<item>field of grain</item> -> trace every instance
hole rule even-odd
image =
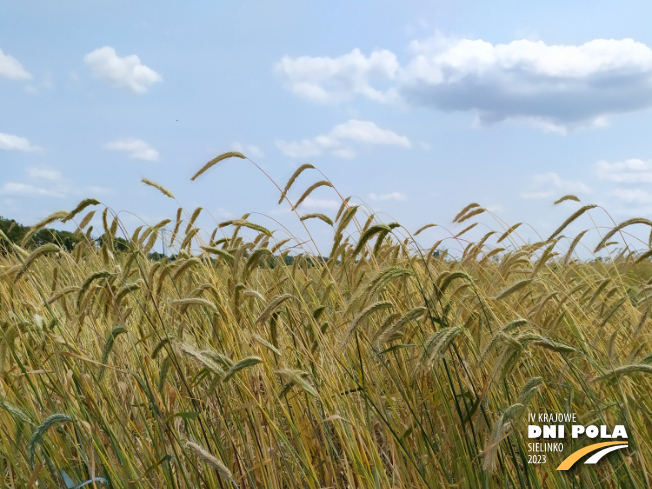
[[[0,486],[5,487],[72,487],[92,480],[86,487],[263,488],[533,488],[650,487],[652,432],[651,254],[623,247],[606,259],[578,258],[575,252],[586,235],[565,236],[568,224],[590,223],[591,207],[582,205],[547,239],[530,245],[520,240],[518,226],[499,226],[476,242],[465,242],[467,231],[429,249],[420,248],[411,230],[375,219],[345,198],[337,215],[295,213],[308,230],[317,226],[333,226],[334,238],[327,258],[302,253],[300,242],[281,240],[249,215],[203,231],[194,226],[201,210],[180,210],[168,221],[139,228],[127,237],[113,210],[89,199],[70,213],[56,213],[32,230],[62,221],[75,222],[84,238],[70,253],[50,243],[34,249],[0,238]],[[570,442],[546,464],[528,464],[527,413],[576,412],[582,424],[625,425],[630,445],[593,466],[583,465],[566,472],[554,470],[564,457],[581,446]],[[295,173],[280,196],[285,201],[290,186],[304,186],[306,193],[290,203],[296,208],[315,188],[332,186],[328,180],[305,184],[318,173],[306,164]],[[646,219],[635,219],[605,231],[598,246],[604,252],[632,226],[651,226]],[[166,239],[175,259],[148,256],[164,225],[175,232]],[[489,212],[472,203],[454,219],[470,226]],[[89,238],[90,212],[103,219],[101,246]],[[464,254],[454,257],[442,252],[451,240],[464,244]],[[152,198],[174,198],[167,189],[146,180],[152,188]]]

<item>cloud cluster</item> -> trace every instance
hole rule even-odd
[[[76,184],[71,180],[63,177],[62,173],[58,170],[44,166],[26,168],[27,182],[4,182],[0,188],[0,196],[16,198],[62,198],[74,196],[82,196],[87,197],[91,195],[96,197],[108,194],[112,192],[109,188],[94,186],[81,186]]]
[[[507,120],[526,121],[548,131],[563,132],[576,127],[603,126],[610,115],[646,109],[652,106],[652,48],[631,39],[596,39],[580,45],[547,45],[541,41],[519,40],[506,44],[493,44],[482,40],[456,39],[436,36],[424,41],[413,41],[410,45],[410,58],[402,67],[390,51],[375,51],[368,57],[357,50],[341,57],[284,57],[275,67],[277,72],[284,76],[292,91],[300,97],[316,102],[340,102],[355,94],[382,102],[398,100],[413,107],[425,107],[443,111],[467,111],[475,114],[478,125],[488,125]]]
[[[61,172],[50,168],[42,167],[32,167],[27,169],[28,177],[35,179],[44,180],[52,182],[60,181],[62,178]]]
[[[652,195],[649,193],[641,189],[627,189],[617,188],[609,194],[628,204],[648,204],[652,203]]]
[[[342,203],[335,200],[329,199],[323,199],[308,197],[301,204],[301,210],[311,209],[324,211],[327,210],[338,210]]]
[[[103,148],[107,150],[116,151],[127,153],[128,157],[132,159],[147,161],[158,161],[159,157],[159,152],[143,140],[134,138],[122,138],[105,144],[104,144]]]
[[[252,144],[244,144],[238,141],[234,141],[232,144],[232,150],[243,153],[247,156],[251,156],[257,158],[263,158],[265,155],[263,151],[257,146]]]
[[[7,182],[0,187],[0,195],[20,197],[54,197],[61,198],[65,196],[63,193],[53,190],[34,186],[35,185],[12,182]]]
[[[577,181],[575,182],[562,179],[558,174],[552,172],[534,176],[532,184],[529,190],[521,193],[521,197],[527,199],[550,199],[557,198],[565,194],[586,194],[591,193],[590,187],[581,182]]]
[[[616,188],[607,194],[614,197],[628,206],[629,213],[638,214],[646,214],[650,212],[649,204],[652,204],[652,194],[641,188],[637,188],[637,185],[652,183],[652,162],[639,159],[628,159],[611,163],[607,161],[599,161],[596,165],[596,175],[601,180],[617,184],[622,184],[625,186]]]
[[[601,161],[597,163],[597,174],[600,179],[618,183],[629,183],[633,184],[640,183],[652,183],[652,162],[648,162],[638,159],[629,159],[619,162],[610,163],[606,161]]]
[[[136,55],[131,55],[123,57],[118,56],[114,48],[107,46],[95,50],[84,57],[84,61],[95,77],[103,80],[115,88],[126,88],[135,93],[142,94],[148,91],[149,87],[153,84],[162,81],[162,77],[155,71],[141,63],[140,58]]]
[[[39,147],[35,146],[26,138],[14,135],[4,133],[0,133],[0,150],[31,152],[39,151],[41,149]]]
[[[285,56],[275,65],[275,71],[285,77],[292,92],[303,99],[319,103],[332,103],[344,101],[355,94],[362,95],[372,100],[382,102],[387,101],[395,97],[393,90],[384,91],[373,87],[371,82],[381,82],[394,79],[399,69],[399,64],[395,55],[387,50],[375,51],[368,57],[364,56],[359,49],[355,49],[351,52],[335,58],[302,56],[295,59]]]
[[[276,142],[277,147],[287,156],[294,158],[303,158],[320,155],[328,150],[333,155],[340,158],[351,158],[355,156],[355,152],[346,142],[355,142],[376,145],[393,145],[408,148],[412,147],[408,137],[398,135],[390,130],[380,128],[374,122],[352,119],[334,127],[330,132],[319,135],[314,138],[291,142],[280,140]]]
[[[390,192],[392,193],[382,194],[370,193],[369,196],[370,200],[375,201],[406,201],[408,196],[400,192]]]
[[[32,75],[28,72],[27,72],[19,61],[10,55],[6,54],[0,49],[0,76],[12,80],[28,80],[32,79]]]

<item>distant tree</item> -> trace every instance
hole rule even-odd
[[[160,261],[168,257],[160,253],[154,251],[147,254],[148,259],[155,261]]]
[[[70,252],[82,238],[68,231],[64,231],[45,228],[35,233],[26,245],[27,248],[34,248],[49,243],[54,243]],[[20,244],[30,228],[19,223],[12,219],[7,219],[0,216],[0,228],[3,232],[13,243]]]
[[[19,243],[24,237],[28,230],[28,228],[18,223],[12,219],[7,219],[0,216],[0,228],[3,232],[11,241],[15,243]]]
[[[45,228],[40,230],[33,236],[32,240],[37,247],[48,243],[54,243],[67,250],[72,251],[76,245],[81,239],[79,235],[66,231],[54,230]]]
[[[120,251],[122,252],[129,251],[130,247],[130,243],[126,239],[119,237],[115,237],[112,239],[113,245],[113,251]],[[105,239],[106,239],[104,234],[95,240],[100,248],[103,244]]]

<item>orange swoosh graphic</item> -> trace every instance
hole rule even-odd
[[[591,445],[578,450],[570,455],[558,466],[556,470],[567,470],[571,468],[578,460],[587,454],[595,451],[601,448],[614,445],[627,445],[627,442],[617,441],[612,442],[604,442]]]

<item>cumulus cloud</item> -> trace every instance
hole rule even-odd
[[[27,176],[30,180],[30,183],[13,182],[7,182],[0,186],[0,196],[5,196],[15,198],[22,198],[26,199],[31,198],[53,198],[76,197],[87,197],[91,196],[96,197],[112,193],[111,189],[105,187],[80,185],[63,176],[61,172],[47,167],[31,167],[26,169]],[[3,199],[6,201],[12,199]]]
[[[14,151],[31,152],[38,151],[41,149],[39,147],[35,146],[26,138],[10,134],[0,133],[0,149],[5,150]]]
[[[30,80],[33,78],[31,74],[25,70],[21,63],[16,59],[8,54],[4,54],[0,48],[0,76],[12,80]]]
[[[110,85],[116,88],[126,88],[135,93],[142,94],[146,92],[152,84],[162,81],[162,77],[155,71],[141,63],[140,58],[136,55],[131,55],[123,57],[118,56],[114,48],[106,46],[87,54],[84,58],[85,63],[90,69],[94,76],[105,81]]]
[[[527,199],[550,199],[558,197],[562,194],[592,193],[588,186],[581,182],[564,180],[555,173],[547,173],[534,176],[532,184],[529,190],[521,193],[521,197]]]
[[[30,178],[45,180],[50,181],[59,181],[62,177],[61,172],[49,168],[39,167],[28,168],[27,172]]]
[[[263,151],[257,146],[252,144],[244,144],[235,140],[232,144],[232,149],[235,151],[240,152],[248,156],[252,156],[258,158],[263,158],[265,155]]]
[[[105,187],[95,186],[87,186],[79,187],[75,186],[71,191],[77,195],[83,195],[87,196],[89,195],[96,196],[108,195],[113,193],[112,189]]]
[[[505,210],[503,206],[499,204],[495,204],[491,205],[488,205],[484,207],[486,210],[492,213],[499,213],[504,211]]]
[[[399,64],[396,57],[392,52],[385,50],[376,50],[368,57],[362,54],[359,49],[355,49],[349,53],[335,58],[303,56],[293,59],[285,55],[275,66],[275,71],[286,78],[290,89],[294,94],[304,99],[318,103],[334,103],[344,101],[354,94],[359,94],[376,101],[385,102],[396,98],[395,90],[391,88],[384,90],[372,87],[371,83],[377,81],[381,83],[395,79],[399,69]]]
[[[321,199],[308,197],[302,202],[301,207],[302,209],[327,210],[338,210],[342,203],[335,200],[325,199]]]
[[[341,205],[341,201],[330,199],[326,199],[316,198],[309,196],[299,206],[302,212],[311,211],[319,212],[332,211],[338,211]],[[268,212],[272,215],[287,215],[292,213],[292,207],[288,205],[285,205],[273,208]]]
[[[600,179],[620,183],[652,183],[652,162],[648,162],[638,159],[630,159],[619,162],[610,163],[606,161],[601,161],[597,163],[597,174]]]
[[[449,111],[472,111],[477,113],[480,123],[489,124],[509,119],[530,120],[550,129],[587,125],[604,125],[604,116],[641,109],[652,105],[652,50],[645,45],[630,39],[618,40],[597,39],[578,46],[566,45],[547,46],[543,41],[520,40],[496,45],[480,40],[455,40],[436,38],[430,41],[412,43],[413,58],[403,72],[402,94],[409,103]]]
[[[378,101],[399,100],[414,107],[426,107],[442,111],[467,111],[476,115],[476,125],[485,126],[507,120],[524,121],[544,130],[563,133],[572,128],[605,126],[610,115],[646,109],[652,106],[652,49],[642,43],[629,39],[616,40],[596,39],[580,45],[548,45],[541,41],[522,39],[506,44],[494,44],[482,40],[456,39],[436,36],[424,41],[413,41],[410,45],[410,58],[402,67],[390,51],[374,51],[369,58],[356,49],[350,54],[334,58],[284,57],[276,66],[276,70],[285,76],[292,91],[303,98],[317,102],[338,102],[356,94]]]
[[[6,182],[0,189],[0,195],[23,197],[64,197],[64,194],[54,190],[38,187],[32,185],[12,182]]]
[[[375,201],[407,201],[407,195],[399,192],[390,192],[392,193],[382,194],[370,193],[369,196],[370,200]]]
[[[159,152],[144,141],[140,139],[130,138],[123,138],[107,143],[102,147],[107,150],[126,152],[129,158],[134,159],[148,161],[157,161],[159,158]]]
[[[326,151],[330,151],[332,155],[341,158],[351,158],[355,157],[355,151],[350,147],[346,145],[347,141],[377,145],[392,145],[410,148],[411,144],[408,138],[397,134],[390,130],[382,129],[372,122],[352,119],[344,123],[337,125],[329,132],[310,139],[304,139],[300,141],[288,142],[281,140],[276,142],[278,148],[287,156],[295,158],[303,158],[320,155]]]
[[[624,189],[620,188],[615,190],[611,192],[611,195],[619,199],[620,200],[630,204],[648,204],[652,203],[652,194],[640,189]]]

